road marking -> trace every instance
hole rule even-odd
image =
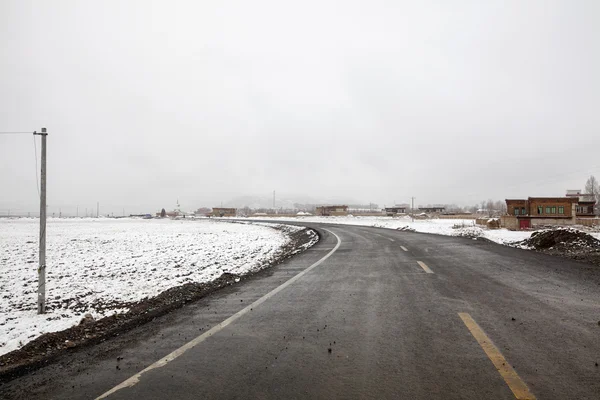
[[[511,367],[498,348],[493,344],[491,340],[468,313],[457,313],[492,362],[511,390],[517,399],[522,400],[535,400],[536,398],[529,390],[525,382],[521,380],[515,370]]]
[[[402,246],[400,246],[403,251],[407,252],[408,250],[406,247]]]
[[[417,262],[423,269],[426,273],[434,274],[433,273],[433,272],[425,263],[421,261],[417,261]]]
[[[123,388],[131,387],[138,383],[142,374],[166,365],[205,340],[209,337],[217,333],[241,317],[293,283],[299,279],[307,273],[321,264],[333,254],[341,246],[341,239],[334,233],[327,229],[323,229],[337,238],[337,244],[331,251],[322,258],[307,268],[284,283],[263,296],[251,304],[199,336],[149,366],[98,397],[95,400],[103,399]]]
[[[395,240],[391,238],[388,238],[388,240],[390,240],[392,242],[396,241]]]

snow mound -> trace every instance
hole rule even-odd
[[[483,229],[475,226],[471,226],[469,227],[459,228],[454,231],[453,236],[465,237],[474,238],[478,238],[484,236],[484,233]]]

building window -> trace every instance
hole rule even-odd
[[[522,208],[521,210],[521,214],[524,215],[526,215],[526,208]]]
[[[563,214],[564,216],[564,206],[559,206],[558,209],[559,214]]]
[[[556,206],[553,206],[551,209],[552,214],[556,214]]]
[[[515,206],[514,211],[514,215],[519,215],[519,208],[516,208]]]
[[[551,212],[551,209],[548,205],[545,209],[545,213],[548,214],[552,213]]]
[[[538,206],[537,208],[538,212],[538,214],[543,214],[543,208],[542,206]]]

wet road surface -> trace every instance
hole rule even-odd
[[[92,398],[107,394],[108,399],[291,399],[295,398],[346,399],[504,399],[527,398],[550,399],[600,399],[600,300],[600,271],[593,266],[482,241],[354,226],[314,225],[323,237],[319,243],[308,251],[252,278],[98,346],[71,354],[60,362],[6,384],[0,391],[11,397],[71,399]]]

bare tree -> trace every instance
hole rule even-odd
[[[488,216],[491,217],[493,216],[495,207],[492,199],[489,199],[486,204],[485,207],[487,211]]]
[[[597,179],[592,175],[588,178],[588,179],[585,185],[585,191],[584,189],[585,194],[589,194],[593,196],[596,201],[597,206],[600,201],[600,186]],[[595,210],[599,211],[598,209]]]
[[[495,212],[496,210],[497,214],[502,215],[506,214],[507,209],[505,201],[499,200],[495,202]]]
[[[166,215],[166,212],[164,208],[162,208],[160,215],[163,219]]]

